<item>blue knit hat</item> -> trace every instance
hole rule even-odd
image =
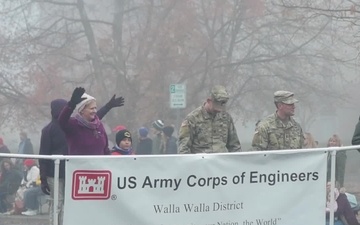
[[[146,127],[142,127],[139,129],[139,133],[141,137],[147,137],[148,133],[148,129]]]

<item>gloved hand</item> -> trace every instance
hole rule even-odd
[[[113,96],[106,105],[108,106],[106,107],[112,108],[116,107],[120,107],[124,105],[124,99],[125,98],[121,97],[116,98],[116,95],[113,95]]]
[[[50,195],[50,189],[48,184],[47,181],[46,177],[41,177],[41,189],[44,194],[49,195]]]
[[[86,99],[87,98],[82,98],[82,96],[85,92],[85,89],[81,87],[76,87],[73,92],[72,96],[69,102],[68,101],[68,105],[72,108],[75,109],[77,104]]]

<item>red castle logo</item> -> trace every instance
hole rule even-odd
[[[107,170],[77,170],[73,172],[72,193],[72,199],[77,200],[105,200],[110,198],[111,184],[111,172]]]

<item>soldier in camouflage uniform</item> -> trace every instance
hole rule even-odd
[[[231,115],[224,110],[229,97],[229,95],[224,86],[216,85],[210,92],[209,96],[204,104],[187,115],[180,128],[179,135],[179,141],[178,151],[180,154],[193,153],[209,153],[232,152],[241,151],[241,147]]]
[[[277,110],[275,113],[263,119],[257,124],[255,132],[252,143],[253,150],[271,150],[294,149],[300,149],[304,147],[304,137],[303,132],[301,126],[291,117],[294,115],[294,111],[295,107],[294,103],[298,102],[298,100],[294,98],[294,94],[292,92],[284,91],[278,91],[274,93],[274,100]]]
[[[356,125],[354,133],[352,139],[352,145],[360,145],[360,116],[359,119]],[[356,149],[359,151],[360,153],[360,149]]]

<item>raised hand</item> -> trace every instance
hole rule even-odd
[[[124,105],[124,99],[125,98],[121,97],[116,98],[116,94],[115,96],[114,94],[107,104],[108,107],[112,108],[116,107],[120,107]]]
[[[81,102],[87,98],[82,98],[82,96],[85,92],[85,89],[81,87],[76,87],[73,92],[71,99],[68,104],[69,104],[70,107],[75,108],[77,104]]]

